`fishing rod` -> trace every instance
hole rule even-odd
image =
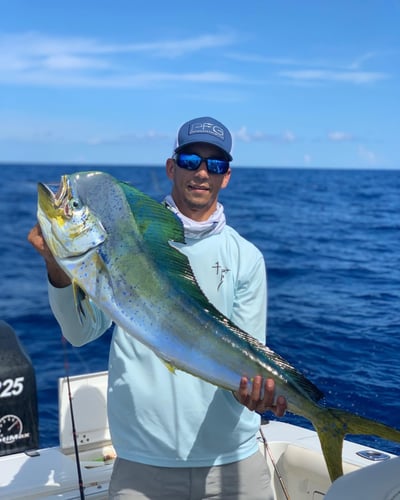
[[[282,476],[279,471],[277,464],[273,456],[267,440],[261,426],[260,425],[259,431],[264,447],[264,452],[267,452],[279,481],[281,487],[286,500],[290,500],[290,496],[285,484]]]
[[[82,477],[81,468],[77,438],[77,433],[75,423],[74,413],[73,409],[72,396],[70,384],[69,371],[69,365],[68,360],[67,345],[66,338],[62,337],[63,348],[64,352],[64,365],[66,377],[68,393],[70,413],[72,429],[72,434],[73,438],[74,448],[77,470],[79,488],[80,498],[81,500],[85,500],[84,486]]]

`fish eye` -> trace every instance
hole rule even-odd
[[[64,209],[65,215],[68,217],[72,217],[74,212],[75,212],[81,209],[83,207],[82,206],[81,202],[77,199],[73,198],[74,199],[69,200]]]
[[[71,198],[68,203],[69,208],[76,211],[76,210],[80,210],[82,208],[82,204],[79,199],[75,198]]]

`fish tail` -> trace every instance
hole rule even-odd
[[[342,410],[331,408],[321,408],[312,421],[320,439],[322,451],[327,465],[329,475],[332,482],[343,474],[342,457],[342,451],[344,438],[347,434],[366,435],[374,435],[390,441],[400,442],[400,431],[394,428],[379,422]]]

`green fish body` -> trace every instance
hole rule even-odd
[[[44,184],[38,186],[38,219],[47,244],[59,264],[71,278],[76,291],[78,314],[86,314],[81,302],[83,292],[120,327],[153,350],[170,368],[183,370],[218,386],[233,391],[237,390],[242,376],[246,376],[251,382],[257,374],[275,380],[276,392],[287,397],[288,410],[310,420],[318,433],[331,481],[343,474],[341,454],[344,436],[348,434],[374,434],[386,439],[400,442],[400,431],[385,425],[342,410],[326,407],[319,403],[323,395],[320,390],[282,357],[236,326],[209,302],[197,283],[187,258],[179,249],[185,244],[182,224],[171,211],[131,186],[118,181],[108,174],[101,172],[83,172],[62,177],[60,189],[56,195]]]

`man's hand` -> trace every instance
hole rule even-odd
[[[29,231],[27,239],[32,245],[42,256],[45,260],[47,262],[55,261],[45,241],[39,224],[37,224]]]
[[[53,286],[60,288],[65,287],[71,284],[71,280],[68,276],[57,263],[45,241],[39,224],[36,224],[29,233],[27,239],[37,251],[41,254],[45,261],[49,279]]]
[[[251,392],[249,392],[249,387],[248,380],[245,376],[241,378],[239,389],[235,394],[238,401],[250,410],[255,411],[259,413],[263,413],[267,411],[271,411],[278,417],[284,416],[287,408],[287,403],[284,396],[278,396],[275,402],[275,382],[272,378],[265,379],[264,384],[262,376],[255,376],[253,382]]]

